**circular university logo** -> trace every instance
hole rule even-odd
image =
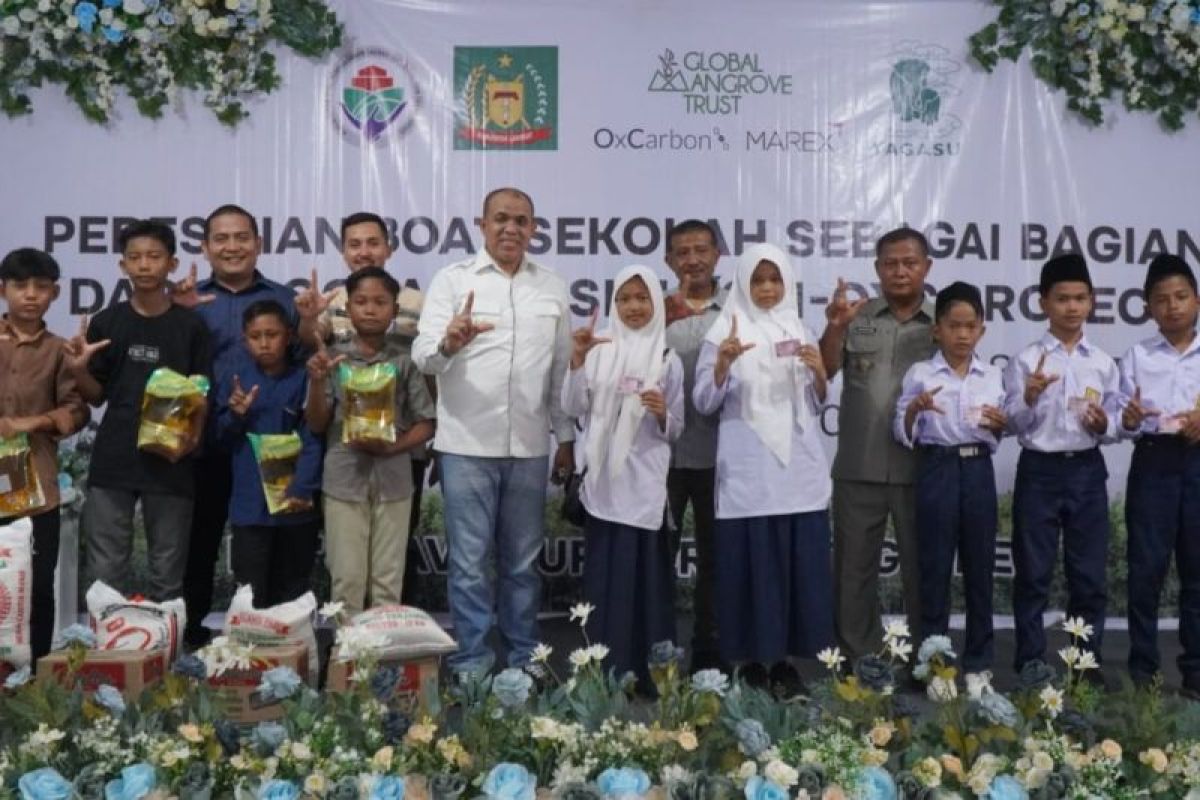
[[[373,47],[356,50],[339,62],[331,73],[326,93],[330,118],[344,138],[356,144],[374,144],[403,133],[410,127],[422,103],[421,89],[406,60],[386,49]]]

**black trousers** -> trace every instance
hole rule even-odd
[[[262,608],[293,600],[311,589],[311,575],[317,551],[321,524],[319,518],[299,524],[271,526],[232,526],[231,557],[233,573],[238,585],[250,584],[253,590],[255,606]]]
[[[30,618],[30,640],[33,662],[49,653],[55,621],[55,574],[58,558],[60,534],[60,510],[56,507],[29,517],[32,524],[32,576]],[[0,518],[0,526],[12,523],[17,518]]]
[[[184,596],[187,614],[185,641],[194,646],[203,645],[207,640],[207,633],[203,626],[203,620],[211,610],[213,595],[215,566],[227,519],[232,486],[231,457],[224,453],[211,453],[198,458],[195,467],[194,507],[184,582]]]
[[[716,572],[715,557],[715,469],[693,469],[671,468],[668,473],[668,502],[674,527],[671,537],[672,564],[679,553],[682,524],[688,502],[692,504],[697,556],[697,565],[694,594],[694,623],[692,643],[693,658],[699,655],[701,659],[715,657],[718,651],[715,599]]]

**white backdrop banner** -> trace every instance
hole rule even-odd
[[[315,264],[325,284],[345,275],[337,252],[340,217],[358,210],[376,210],[390,221],[397,251],[388,267],[399,277],[423,288],[438,267],[474,252],[481,242],[475,224],[484,192],[499,185],[519,185],[535,198],[538,230],[531,250],[569,279],[573,313],[583,318],[599,303],[607,315],[613,275],[624,265],[643,261],[670,278],[661,257],[670,222],[698,216],[718,226],[725,254],[717,273],[728,280],[735,256],[752,243],[771,240],[790,249],[798,269],[801,313],[817,331],[838,276],[874,294],[873,240],[903,222],[927,232],[935,258],[930,290],[958,278],[981,286],[988,312],[982,355],[1001,360],[1042,330],[1035,286],[1040,264],[1056,249],[1079,249],[1091,262],[1098,306],[1088,335],[1115,356],[1150,331],[1140,294],[1146,261],[1166,250],[1200,263],[1200,131],[1166,135],[1152,119],[1121,116],[1102,129],[1087,129],[1020,63],[985,74],[968,60],[965,39],[995,12],[978,0],[908,2],[660,0],[505,0],[344,0],[335,4],[346,25],[345,48],[321,64],[281,53],[284,89],[252,107],[251,119],[234,131],[222,128],[194,98],[159,121],[143,120],[129,104],[111,128],[88,124],[56,87],[38,93],[33,117],[0,121],[5,155],[3,246],[42,246],[56,256],[68,275],[49,322],[60,334],[74,331],[74,317],[126,297],[114,251],[115,233],[132,217],[167,219],[180,234],[182,269],[199,256],[202,217],[219,203],[238,202],[258,216],[265,242],[260,268],[275,280],[302,282]],[[1123,486],[1127,450],[1108,448],[1114,489]],[[1002,447],[1000,491],[1008,491],[1016,445]],[[826,431],[836,431],[836,412],[825,417]]]

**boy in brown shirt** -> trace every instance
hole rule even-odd
[[[59,495],[57,479],[57,440],[77,432],[87,421],[90,414],[77,389],[63,339],[49,332],[43,319],[51,303],[58,297],[60,270],[55,260],[47,253],[29,247],[13,250],[0,262],[0,291],[8,310],[0,319],[0,439],[28,436],[36,485],[29,485],[21,492],[0,492],[0,526],[22,515],[30,517],[33,528],[33,569],[30,625],[32,655],[35,660],[48,652],[54,625],[54,579],[59,547]]]

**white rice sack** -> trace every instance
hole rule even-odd
[[[271,646],[289,643],[300,643],[306,645],[308,664],[308,682],[315,687],[318,675],[318,655],[313,621],[317,605],[315,595],[310,591],[297,599],[271,607],[260,609],[254,607],[252,586],[248,584],[239,587],[232,598],[226,615],[224,633],[234,640],[246,644]]]
[[[30,616],[32,571],[32,522],[27,518],[21,518],[6,526],[0,527],[0,661],[8,663],[18,669],[29,664],[31,657],[29,620]]]
[[[349,625],[356,633],[364,633],[379,644],[380,657],[408,659],[449,653],[457,649],[457,644],[433,619],[426,611],[415,607],[400,605],[384,605],[375,607],[360,613],[351,619]]]
[[[170,662],[177,657],[181,635],[186,623],[186,608],[183,599],[179,598],[160,603],[142,599],[129,599],[115,589],[100,581],[95,581],[87,591],[86,600],[91,626],[97,635],[97,650],[141,651],[166,648]]]

